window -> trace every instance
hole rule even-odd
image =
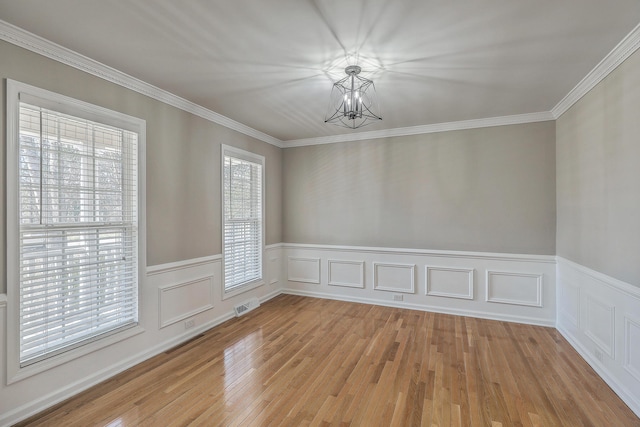
[[[235,290],[246,290],[262,284],[263,222],[263,179],[264,157],[226,146],[222,146],[223,168],[223,249],[224,271],[224,291],[226,295]]]
[[[144,129],[144,122],[23,84],[8,82],[12,125],[8,135],[8,190],[16,208],[10,209],[9,228],[13,230],[9,238],[11,258],[8,262],[10,280],[9,289],[16,297],[17,313],[18,362],[20,369],[137,325],[138,321],[139,249],[139,187],[138,183],[139,147]]]

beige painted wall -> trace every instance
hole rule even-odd
[[[344,245],[540,254],[555,254],[555,122],[538,123],[458,131],[336,144],[285,149],[283,164],[283,236],[285,242]]]
[[[557,251],[558,255],[633,285],[640,286],[640,51],[637,51],[557,120]]]
[[[0,130],[4,147],[6,147],[5,114],[6,101],[5,96],[7,78],[16,80],[137,117],[147,121],[147,263],[153,265],[212,255],[221,253],[220,144],[227,144],[266,156],[266,244],[281,243],[281,164],[282,154],[280,149],[137,93],[0,40],[0,78],[2,78],[0,116]],[[4,226],[0,232],[0,254],[3,284],[6,278],[5,259],[6,230]],[[5,188],[5,150],[3,148],[0,161],[0,188]],[[5,224],[5,199],[3,195],[0,221]],[[0,292],[4,291],[4,285],[0,285]]]

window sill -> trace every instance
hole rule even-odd
[[[226,300],[249,291],[257,288],[261,286],[265,285],[265,281],[263,279],[259,279],[259,280],[234,288],[228,291],[223,290],[222,295],[222,300]]]

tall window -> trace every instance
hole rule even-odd
[[[138,130],[95,106],[88,110],[48,92],[40,90],[43,97],[30,95],[28,91],[18,92],[16,146],[9,161],[14,162],[17,181],[12,189],[18,210],[13,214],[17,231],[13,244],[17,244],[16,265],[10,266],[18,299],[19,349],[19,365],[24,367],[124,329],[136,326],[138,321]]]
[[[245,287],[262,284],[263,216],[263,175],[264,157],[223,145],[223,222],[224,289],[226,293]]]

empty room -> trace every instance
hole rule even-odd
[[[0,426],[577,426],[640,426],[640,3],[634,0],[436,2],[415,0],[234,0],[140,1],[0,0],[0,188]]]

